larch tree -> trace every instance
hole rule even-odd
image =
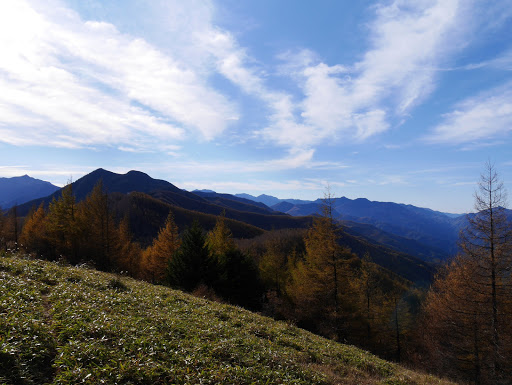
[[[426,304],[427,314],[434,318],[442,316],[447,329],[441,337],[445,341],[439,349],[459,363],[469,361],[475,383],[508,383],[506,379],[512,378],[512,349],[512,281],[511,277],[512,257],[512,230],[506,214],[506,192],[493,164],[488,162],[482,175],[475,196],[475,205],[476,213],[467,217],[468,225],[460,234],[460,253],[453,263],[447,268],[445,275],[438,278]],[[473,341],[472,345],[466,345],[461,341]],[[462,365],[460,372],[465,371]]]
[[[311,319],[323,319],[324,326],[320,326],[324,334],[333,334],[339,340],[344,339],[343,301],[344,291],[347,287],[347,271],[346,260],[354,256],[349,250],[339,245],[340,226],[334,217],[334,199],[329,190],[325,196],[321,217],[315,219],[312,227],[308,230],[304,239],[306,252],[303,260],[298,262],[292,273],[292,279],[288,289],[289,294],[297,307],[299,318],[304,316]]]
[[[133,241],[133,236],[130,230],[130,226],[129,217],[126,215],[117,227],[117,236],[115,237],[114,248],[114,263],[116,267],[122,271],[129,273],[132,276],[140,276],[140,270],[142,251],[139,243]]]
[[[206,239],[206,243],[212,255],[221,255],[225,254],[229,251],[235,250],[236,248],[232,233],[226,223],[225,210],[221,215],[217,217],[216,223],[213,229],[207,234]]]
[[[20,242],[25,250],[29,252],[34,252],[45,257],[50,250],[50,246],[46,229],[46,213],[42,202],[40,206],[27,217],[23,226],[20,236]]]
[[[181,243],[178,232],[178,228],[175,223],[172,211],[170,211],[167,218],[164,226],[160,229],[157,237],[149,247],[143,252],[142,261],[142,267],[145,278],[153,282],[162,282],[166,276],[166,270],[169,262],[180,247]]]
[[[77,215],[77,205],[75,197],[73,193],[72,184],[70,183],[62,189],[62,195],[57,199],[54,198],[50,204],[47,219],[47,229],[49,240],[54,250],[53,257],[62,257],[69,260],[72,263],[78,263],[80,260],[79,249],[79,243],[82,231],[82,226]]]
[[[80,205],[78,212],[78,217],[83,225],[82,240],[82,253],[85,258],[94,262],[97,267],[102,270],[109,270],[112,266],[114,250],[114,245],[116,233],[116,226],[113,214],[109,202],[108,193],[104,191],[103,182],[100,180],[94,187],[92,191]]]
[[[476,295],[468,290],[467,277],[472,275],[470,267],[459,257],[452,261],[439,272],[433,285],[429,291],[423,309],[420,330],[422,343],[426,351],[426,357],[422,357],[421,361],[429,369],[441,374],[469,381],[479,384],[483,384],[484,363],[481,359],[490,356],[489,344],[483,342],[489,339],[488,330],[484,330],[485,318],[483,308],[483,298],[481,294]]]
[[[367,343],[370,343],[376,333],[376,325],[378,318],[377,309],[381,307],[383,296],[378,268],[374,263],[372,263],[370,255],[367,252],[362,259],[361,264],[359,282],[359,288],[362,295],[362,304],[361,309],[365,309],[362,311],[366,325],[366,339]]]
[[[294,260],[294,256],[289,256],[284,248],[280,243],[280,238],[277,236],[265,243],[266,251],[260,259],[258,265],[261,278],[268,288],[276,293],[277,296],[281,296],[282,293],[290,276],[290,259]],[[295,250],[291,252],[294,254]]]

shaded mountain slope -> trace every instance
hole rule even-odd
[[[264,211],[273,213],[274,214],[282,214],[281,210],[277,211],[273,210],[269,207],[263,203],[254,201],[252,200],[239,197],[229,194],[218,193],[214,191],[210,190],[204,191],[206,190],[194,190],[193,193],[207,199],[211,201],[218,199],[222,202],[225,198],[230,201],[234,201],[248,205],[252,206],[256,206],[259,208],[264,209]],[[242,211],[251,211],[249,209]]]
[[[67,384],[73,383],[94,384],[161,384],[165,383],[188,384],[247,384],[251,383],[274,384],[399,384],[450,384],[432,376],[417,373],[378,358],[362,350],[325,339],[283,322],[278,322],[236,307],[211,302],[160,286],[83,268],[77,268],[41,261],[0,257],[0,283],[3,289],[0,293],[0,339],[2,346],[0,353],[0,383]]]
[[[149,245],[157,234],[159,230],[164,224],[170,210],[172,210],[175,222],[181,232],[195,220],[207,231],[213,229],[217,220],[216,215],[186,209],[182,207],[167,203],[144,193],[133,192],[129,194],[116,193],[111,195],[112,206],[118,217],[121,218],[128,214],[130,222],[130,226],[136,240],[140,242],[145,246]],[[226,223],[236,238],[251,238],[261,234],[265,231],[255,226],[239,221],[230,218],[226,218]]]
[[[431,283],[436,270],[432,265],[408,254],[393,250],[382,245],[370,241],[361,236],[357,236],[344,232],[340,238],[339,243],[350,248],[355,253],[362,258],[367,252],[373,262],[419,285],[427,285]]]
[[[231,208],[226,205],[221,206],[210,202],[202,198],[196,199],[171,191],[155,191],[150,193],[151,196],[164,202],[190,210],[197,211],[208,214],[219,215],[225,212],[226,217],[247,223],[265,230],[288,228],[307,228],[311,223],[313,217],[295,217],[287,215],[277,214],[262,214],[253,212],[241,211]]]

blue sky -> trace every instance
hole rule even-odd
[[[223,0],[151,0],[5,0],[0,3],[0,176],[29,175],[62,185],[99,167],[122,173],[135,169],[189,190],[208,188],[219,192],[260,194],[307,199],[321,197],[328,183],[336,196],[405,203],[450,212],[472,211],[474,187],[487,160],[494,162],[509,191],[512,185],[512,0],[369,1]]]

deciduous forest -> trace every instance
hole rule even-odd
[[[493,165],[487,164],[475,196],[476,213],[468,216],[469,226],[460,234],[458,255],[439,267],[431,285],[418,285],[375,263],[370,253],[357,254],[341,241],[344,229],[332,214],[332,196],[329,191],[325,195],[323,208],[308,229],[286,229],[267,231],[255,237],[243,239],[234,237],[224,214],[218,215],[214,226],[207,232],[196,220],[181,229],[176,225],[173,210],[169,212],[156,237],[148,242],[134,240],[137,226],[128,215],[121,216],[100,181],[84,200],[77,202],[71,183],[45,208],[43,203],[21,219],[15,206],[0,218],[0,246],[3,253],[18,251],[38,258],[72,264],[88,264],[99,270],[117,272],[160,285],[165,285],[213,300],[238,305],[281,320],[287,320],[302,328],[338,341],[359,346],[385,358],[456,380],[478,384],[509,384],[512,376],[512,228],[505,215],[506,191]]]

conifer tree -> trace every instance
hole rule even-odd
[[[42,256],[46,256],[50,251],[50,247],[46,227],[47,226],[46,219],[46,213],[42,202],[39,207],[28,216],[23,226],[20,236],[20,242],[26,251],[37,253]]]
[[[329,191],[325,197],[321,217],[315,219],[313,224],[306,234],[304,239],[306,254],[303,261],[299,261],[292,274],[292,281],[288,290],[299,311],[299,317],[303,317],[317,319],[324,318],[323,333],[331,335],[341,341],[344,337],[343,300],[344,290],[348,289],[346,260],[354,255],[349,250],[340,246],[338,242],[341,228],[333,216],[334,206],[334,199]]]
[[[179,248],[170,260],[167,269],[167,281],[173,287],[185,290],[191,292],[201,284],[211,285],[213,271],[211,258],[203,231],[198,222],[194,221],[191,227],[186,229],[183,234],[181,244]]]
[[[284,251],[279,243],[279,239],[278,238],[272,239],[266,243],[266,250],[259,262],[259,269],[261,278],[269,289],[273,290],[279,297],[283,292],[290,275],[290,265],[289,260],[295,260],[295,250],[293,250],[290,256]]]
[[[7,245],[6,224],[6,218],[3,210],[0,206],[0,249],[4,251],[5,252],[7,252]]]
[[[133,237],[130,231],[130,226],[129,217],[126,215],[120,223],[117,229],[117,235],[115,238],[114,249],[114,263],[119,270],[126,272],[133,276],[141,276],[140,270],[142,251],[140,245],[133,241]]]
[[[156,239],[154,240],[152,245],[145,250],[142,257],[143,261],[143,266],[145,277],[153,282],[162,282],[166,275],[166,270],[170,260],[179,248],[181,243],[179,238],[178,229],[174,221],[172,211],[170,211],[166,220],[164,227],[161,228]]]
[[[426,319],[440,319],[435,325],[426,324],[433,336],[438,337],[430,341],[431,353],[437,349],[460,373],[473,373],[472,378],[476,384],[504,383],[512,377],[512,311],[512,278],[509,270],[512,265],[512,228],[505,211],[506,195],[503,185],[493,165],[488,162],[479,182],[478,190],[475,194],[475,214],[468,216],[468,227],[460,234],[460,254],[447,268],[443,275],[438,276],[429,295],[425,309]]]
[[[206,243],[212,255],[221,255],[225,254],[229,251],[236,249],[232,234],[230,230],[226,224],[225,217],[225,210],[221,215],[217,217],[216,223],[214,227],[207,235],[206,239]]]
[[[16,205],[8,210],[7,216],[5,219],[3,229],[3,233],[5,240],[6,246],[10,246],[11,250],[18,250],[19,246],[19,240],[20,226],[18,214],[18,209]]]
[[[101,270],[109,270],[112,266],[112,261],[114,257],[114,247],[116,232],[116,227],[113,213],[110,207],[108,194],[104,190],[102,181],[100,180],[96,184],[91,192],[84,201],[80,203],[77,213],[77,217],[83,226],[81,252],[83,257],[94,262],[97,268]]]
[[[218,275],[213,284],[216,293],[229,302],[252,309],[256,309],[260,306],[260,301],[263,290],[258,274],[257,266],[250,257],[239,250],[234,248],[218,256],[216,262],[216,270]]]
[[[62,195],[57,199],[54,198],[50,204],[47,219],[47,227],[48,237],[54,251],[54,257],[62,257],[67,259],[72,263],[77,263],[80,261],[79,248],[79,242],[82,231],[82,224],[77,216],[77,206],[71,182],[62,189]]]

